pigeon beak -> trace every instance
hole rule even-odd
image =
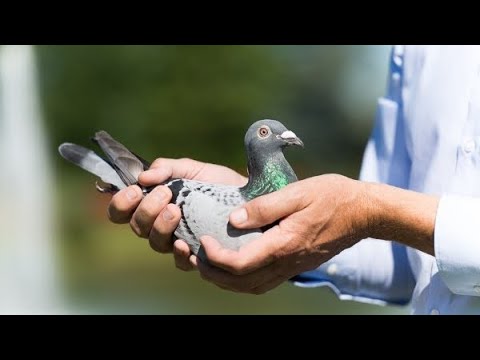
[[[286,130],[288,131],[284,131],[281,135],[276,136],[280,139],[283,140],[286,144],[287,145],[294,145],[299,146],[303,148],[304,146],[304,144],[301,139],[296,136],[292,131]]]

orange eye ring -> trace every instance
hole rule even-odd
[[[264,126],[263,126],[259,128],[258,132],[258,136],[261,138],[265,138],[269,136],[270,134],[270,129],[268,127]]]

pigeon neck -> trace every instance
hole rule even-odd
[[[248,157],[248,167],[249,179],[247,184],[242,188],[240,190],[243,196],[248,200],[280,189],[288,184],[297,180],[297,178],[293,170],[285,158],[282,151],[278,151],[278,153],[255,157],[256,156]]]

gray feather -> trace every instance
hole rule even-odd
[[[99,177],[103,182],[114,185],[119,189],[122,189],[126,187],[124,183],[112,166],[93,151],[76,144],[68,143],[64,143],[58,147],[59,153],[67,160],[89,172]]]
[[[145,170],[144,163],[124,146],[115,140],[105,131],[98,131],[93,139],[101,148],[102,150],[113,165],[120,170],[119,175],[127,185],[132,185],[137,183],[139,174]]]
[[[182,219],[175,232],[175,236],[186,241],[193,253],[197,255],[203,260],[205,260],[203,252],[199,252],[200,246],[199,238],[206,235],[214,236],[224,247],[234,250],[238,250],[242,246],[258,236],[263,232],[259,229],[240,230],[232,227],[229,223],[229,214],[236,208],[245,202],[239,191],[239,188],[234,186],[216,185],[183,179],[173,181],[167,184],[171,189],[176,189],[176,195],[174,201],[182,210]],[[179,190],[176,185],[180,184],[184,185]]]

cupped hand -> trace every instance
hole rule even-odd
[[[314,269],[335,255],[359,241],[367,234],[369,223],[369,205],[365,198],[365,184],[339,175],[322,175],[293,183],[278,191],[254,199],[232,213],[230,219],[231,224],[242,229],[262,227],[280,220],[278,224],[266,231],[263,235],[235,251],[224,248],[214,239],[206,236],[201,239],[209,264],[203,262],[193,256],[189,259],[193,266],[197,266],[202,277],[222,288],[238,292],[261,294],[271,290],[292,277],[305,271]]]
[[[134,185],[120,191],[113,196],[108,208],[108,214],[111,221],[118,224],[129,223],[132,229],[137,236],[148,239],[153,250],[162,253],[173,252],[177,267],[185,271],[192,270],[193,266],[189,260],[191,254],[188,246],[181,238],[173,243],[172,234],[176,228],[181,218],[181,210],[175,205],[170,203],[173,193],[165,186],[158,186],[144,197],[139,186]],[[200,162],[192,159],[175,159],[159,158],[153,162],[150,169],[139,175],[139,183],[145,186],[154,186],[172,178],[182,178],[207,182],[241,186],[248,182],[246,178],[234,171],[224,166]]]

